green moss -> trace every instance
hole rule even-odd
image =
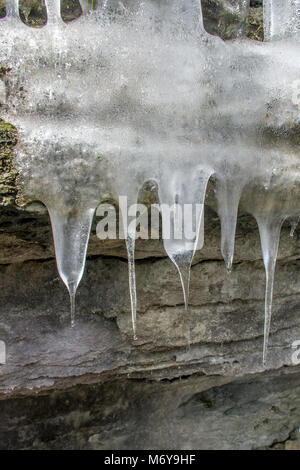
[[[14,126],[0,119],[0,205],[8,205],[14,203],[17,192],[16,183],[17,173],[13,165],[13,156],[14,158],[13,150],[17,143],[17,131]]]
[[[247,21],[246,30],[246,34],[248,38],[260,41],[263,41],[264,37],[263,14],[263,10],[262,6],[257,8],[250,8],[250,9]]]

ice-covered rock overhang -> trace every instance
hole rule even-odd
[[[76,291],[83,275],[87,248],[94,213],[101,199],[128,196],[129,205],[136,202],[140,188],[149,180],[156,187],[160,204],[203,204],[209,179],[214,179],[222,232],[222,251],[228,271],[232,266],[238,205],[257,219],[266,274],[264,361],[266,356],[271,319],[273,281],[281,226],[287,218],[293,225],[298,221],[300,196],[299,185],[300,72],[299,67],[299,0],[280,1],[270,0],[264,2],[265,43],[241,39],[225,42],[206,33],[203,26],[200,0],[163,0],[116,2],[107,0],[99,10],[86,13],[76,21],[66,25],[61,19],[59,1],[47,0],[46,5],[48,22],[43,28],[30,28],[19,21],[17,1],[7,1],[7,14],[0,24],[1,44],[1,63],[6,71],[1,83],[2,116],[17,127],[19,134],[16,162],[24,195],[33,200],[41,200],[47,207],[51,217],[58,270],[70,293],[73,323]],[[177,241],[173,233],[170,239],[164,241],[166,252],[177,267],[181,278],[187,311],[190,270],[198,239]],[[136,232],[127,231],[126,244],[128,249],[131,302],[134,334],[136,334],[136,300],[134,257]],[[202,214],[193,217],[193,226],[197,234]],[[247,8],[248,1],[240,1],[240,8]]]

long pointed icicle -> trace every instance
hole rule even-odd
[[[190,274],[192,262],[197,247],[199,234],[203,215],[203,210],[207,184],[212,173],[210,169],[202,169],[200,174],[186,175],[185,185],[181,180],[182,174],[174,175],[172,180],[167,183],[164,181],[159,182],[159,194],[160,204],[170,208],[173,206],[174,209],[171,214],[171,226],[170,237],[164,227],[164,223],[168,224],[169,220],[162,215],[163,227],[164,247],[169,257],[176,267],[179,273],[183,291],[185,308],[187,312],[188,309]],[[186,222],[189,222],[195,235],[193,239],[185,237]],[[194,213],[189,216],[190,220],[186,217],[185,209],[188,205],[192,206]],[[196,204],[200,207],[200,211],[196,214],[195,212]],[[179,232],[176,234],[176,226]]]
[[[192,263],[197,247],[200,228],[204,215],[204,211],[202,206],[201,214],[198,214],[199,219],[196,230],[197,231],[197,235],[195,239],[192,243],[192,248],[183,250],[179,253],[173,252],[167,241],[164,241],[165,248],[169,257],[174,264],[178,271],[180,278],[183,294],[184,299],[185,311],[188,312],[189,304],[190,280]]]
[[[273,288],[276,263],[278,251],[281,228],[284,218],[270,215],[266,216],[256,216],[260,234],[261,244],[266,276],[265,307],[264,343],[263,350],[263,365],[266,365],[268,345],[272,314]]]
[[[132,221],[128,225],[128,209],[135,208],[137,199],[138,187],[133,184],[133,185],[124,192],[129,195],[125,198],[118,197],[120,202],[122,198],[122,202],[120,206],[120,216],[121,218],[120,223],[123,228],[125,238],[128,260],[129,291],[130,297],[131,311],[133,335],[134,342],[137,338],[137,327],[136,323],[137,313],[137,299],[136,286],[135,263],[135,253],[136,231],[136,220]],[[136,216],[136,211],[130,215]],[[124,174],[121,170],[119,174]]]
[[[128,264],[129,284],[129,288],[131,305],[132,325],[133,333],[133,337],[134,341],[137,340],[137,328],[136,324],[137,302],[136,286],[135,263],[135,248],[136,232],[132,231],[127,233],[126,240],[126,245],[128,257]]]
[[[71,326],[75,326],[75,297],[78,286],[82,278],[85,266],[87,250],[94,212],[94,208],[89,208],[74,214],[70,212],[62,214],[53,208],[48,208],[50,216],[52,228],[54,243],[57,266],[59,274],[67,288],[70,296],[71,314]]]
[[[47,25],[53,25],[64,24],[64,23],[61,16],[61,7],[60,0],[45,0],[46,9],[47,13]]]
[[[287,36],[300,34],[300,0],[264,0],[263,6],[264,8],[264,30],[265,40],[269,41],[275,39],[281,39]]]
[[[187,252],[186,254],[174,255],[170,255],[170,258],[176,267],[178,271],[180,278],[181,283],[183,292],[185,309],[186,313],[188,311],[189,299],[190,281],[190,277],[191,267],[193,256],[192,252]]]
[[[217,186],[218,211],[221,222],[221,250],[228,272],[231,272],[234,254],[235,238],[239,203],[243,186],[236,181],[229,179],[228,180],[218,181]]]

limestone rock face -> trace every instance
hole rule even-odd
[[[300,340],[300,231],[296,229],[292,239],[289,224],[285,223],[282,230],[274,290],[274,309],[267,367],[262,367],[263,319],[265,277],[256,222],[241,206],[238,222],[234,266],[231,274],[227,274],[220,250],[220,224],[217,216],[213,184],[208,189],[205,212],[205,246],[195,257],[192,269],[190,311],[185,314],[178,272],[167,258],[161,241],[137,241],[138,341],[132,341],[127,262],[124,243],[120,241],[99,242],[94,222],[89,250],[86,272],[78,293],[77,325],[72,330],[69,325],[69,298],[56,270],[48,213],[38,202],[26,207],[17,204],[18,192],[11,160],[11,152],[16,143],[16,130],[6,122],[0,125],[1,141],[0,274],[0,340],[6,344],[6,361],[0,367],[0,449],[22,448],[139,449],[243,449],[264,448],[287,440],[300,422],[300,368],[295,363],[295,341]],[[206,29],[225,38],[238,36],[245,28],[245,16],[235,8],[233,0],[207,0],[203,2]],[[291,126],[278,138],[285,138],[294,149],[298,132]],[[190,328],[190,345],[187,340]]]
[[[125,251],[123,244],[101,244],[94,235],[91,241],[86,273],[78,294],[77,326],[72,330],[69,325],[69,300],[64,286],[58,277],[52,249],[47,215],[12,212],[2,218],[2,240],[0,340],[5,341],[7,352],[6,365],[0,365],[1,420],[0,441],[1,448],[92,448],[97,449],[162,448],[258,448],[287,440],[299,421],[299,367],[292,365],[293,343],[300,338],[299,295],[300,278],[299,259],[299,231],[290,239],[288,225],[282,231],[279,260],[276,273],[274,310],[267,371],[262,368],[264,275],[256,226],[249,217],[241,216],[237,236],[236,260],[232,273],[227,275],[219,248],[219,221],[208,210],[205,249],[196,257],[192,272],[190,308],[189,315],[185,315],[180,284],[176,269],[164,255],[161,243],[138,243],[137,277],[138,299],[138,340],[133,343],[132,336]],[[187,342],[187,327],[191,328],[191,346]],[[171,423],[172,435],[167,433]],[[66,431],[72,435],[65,440]]]
[[[247,450],[255,448],[265,449],[272,444],[276,448],[290,447],[298,448],[290,429],[298,427],[300,415],[299,411],[300,389],[299,368],[293,370],[246,376],[235,381],[219,376],[206,377],[199,374],[171,381],[133,380],[127,377],[122,380],[111,381],[101,386],[92,385],[63,391],[55,391],[51,396],[51,404],[48,396],[42,394],[38,396],[0,402],[1,411],[0,434],[1,447],[10,449],[16,447],[26,449],[92,449],[99,450],[166,449],[170,450],[217,449],[232,449]]]

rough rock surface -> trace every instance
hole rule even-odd
[[[220,231],[212,185],[208,193],[205,218],[205,247],[196,255],[192,273],[190,307],[189,315],[185,315],[179,278],[175,268],[167,258],[160,241],[137,242],[138,342],[132,342],[125,247],[122,242],[99,242],[93,228],[86,273],[78,293],[77,326],[72,330],[69,326],[69,309],[67,292],[58,277],[54,260],[49,218],[42,206],[33,203],[29,208],[17,206],[18,195],[10,152],[16,143],[16,133],[9,124],[0,122],[1,145],[0,270],[0,340],[5,341],[7,350],[6,364],[0,366],[0,448],[38,448],[125,449],[134,448],[177,449],[243,449],[268,447],[287,440],[300,423],[300,367],[292,365],[292,342],[300,339],[300,230],[291,239],[289,224],[285,225],[282,231],[274,291],[274,310],[267,368],[262,368],[264,273],[257,228],[253,219],[241,211],[238,224],[234,270],[227,275],[220,253]],[[206,0],[207,24],[211,10],[211,28],[220,25],[219,34],[226,37],[223,20],[228,2]],[[187,341],[187,328],[191,329],[191,346]],[[234,30],[232,18],[227,24]]]
[[[130,378],[106,383],[101,386],[82,386],[66,391],[57,391],[48,396],[42,395],[11,400],[1,403],[0,441],[2,448],[10,449],[15,447],[41,449],[95,449],[99,450],[132,449],[181,449],[185,450],[202,449],[243,449],[264,448],[270,445],[276,446],[285,441],[290,440],[291,428],[296,428],[300,418],[300,377],[298,368],[279,373],[275,372],[258,376],[248,376],[230,383],[228,378],[218,376],[206,377],[199,373],[189,377],[171,381],[135,380]]]

